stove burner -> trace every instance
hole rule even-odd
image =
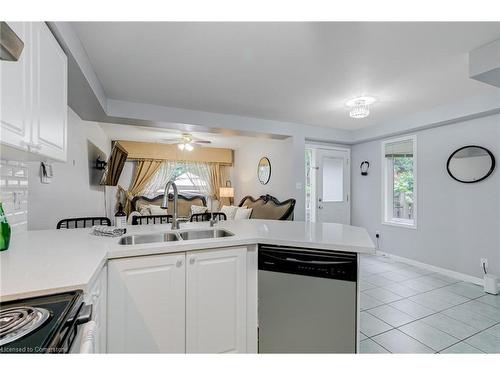
[[[43,308],[38,308],[22,306],[22,307],[11,308],[0,311],[0,346],[1,346],[16,340],[34,331],[42,325],[50,316],[50,312]]]

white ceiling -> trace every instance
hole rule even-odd
[[[157,127],[152,127],[116,124],[104,123],[99,123],[100,126],[111,140],[119,140],[138,141],[158,143],[164,143],[166,139],[180,139],[182,132],[177,130],[165,129]],[[217,147],[234,149],[238,149],[250,141],[256,139],[254,137],[224,134],[219,134],[200,132],[190,132],[194,138],[212,141],[212,143],[201,146],[204,147]]]
[[[379,124],[473,96],[492,94],[499,89],[468,78],[468,51],[500,37],[500,23],[221,23],[200,23],[78,22],[73,24],[108,97],[113,99],[219,113],[223,113],[346,129],[355,129]],[[349,119],[345,101],[358,95],[371,95],[378,99],[368,118],[360,120]]]

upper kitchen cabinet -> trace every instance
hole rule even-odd
[[[67,150],[67,57],[45,23],[9,23],[9,25],[24,42],[24,49],[18,62],[6,61],[1,61],[0,65],[1,71],[1,144],[9,148],[2,147],[2,153],[9,153],[12,148],[16,153],[16,157],[28,160],[49,160],[65,161]]]
[[[18,61],[0,61],[0,81],[1,85],[0,98],[0,122],[1,126],[0,138],[2,145],[9,145],[17,149],[27,150],[28,146],[31,141],[31,91],[31,27],[29,23],[21,22],[12,22],[8,24],[14,32],[24,41],[24,48]]]
[[[34,61],[32,77],[33,81],[33,113],[32,132],[36,150],[42,155],[51,159],[66,161],[67,123],[67,57],[45,23],[33,23],[33,51]]]

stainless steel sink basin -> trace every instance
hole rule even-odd
[[[165,233],[158,233],[135,235],[125,236],[120,239],[119,244],[124,245],[129,245],[150,243],[161,242],[179,241],[180,239],[177,233],[171,232]]]
[[[229,237],[235,235],[227,230],[221,229],[211,229],[209,230],[197,230],[183,231],[179,233],[180,237],[184,240],[190,240],[205,239],[214,238]]]
[[[228,237],[232,236],[235,234],[223,229],[208,229],[206,230],[187,230],[179,232],[172,232],[156,233],[132,235],[122,237],[119,242],[120,245],[131,245],[153,243],[157,243],[174,241],[191,240],[204,239]]]

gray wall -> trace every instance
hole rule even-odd
[[[55,229],[57,223],[61,218],[91,216],[101,216],[105,215],[104,187],[90,183],[89,142],[96,146],[107,155],[109,155],[111,144],[109,139],[97,123],[84,121],[79,118],[77,114],[68,107],[68,151],[66,163],[52,163],[54,176],[51,184],[44,184],[40,183],[40,162],[28,162],[29,195],[28,206],[28,230],[49,229]]]
[[[283,140],[261,139],[257,138],[239,149],[235,150],[233,174],[233,185],[235,189],[235,203],[238,204],[241,199],[247,195],[251,195],[255,197],[265,194],[270,194],[281,200],[284,200],[292,197],[295,198],[299,191],[295,189],[294,167],[293,152],[294,144],[293,137]],[[269,183],[264,186],[259,182],[257,176],[257,166],[261,157],[268,157],[271,163],[271,177]]]
[[[462,184],[451,179],[446,170],[446,160],[454,150],[464,145],[473,144],[484,146],[491,150],[499,163],[500,159],[500,115],[487,117],[417,132],[418,156],[418,230],[395,227],[381,224],[381,140],[354,145],[352,149],[352,225],[366,227],[375,241],[375,231],[381,231],[380,250],[472,276],[481,277],[480,257],[488,258],[490,271],[500,275],[500,173],[498,169],[486,180],[473,184]],[[368,160],[370,164],[369,176],[360,176],[359,165],[364,160]]]

